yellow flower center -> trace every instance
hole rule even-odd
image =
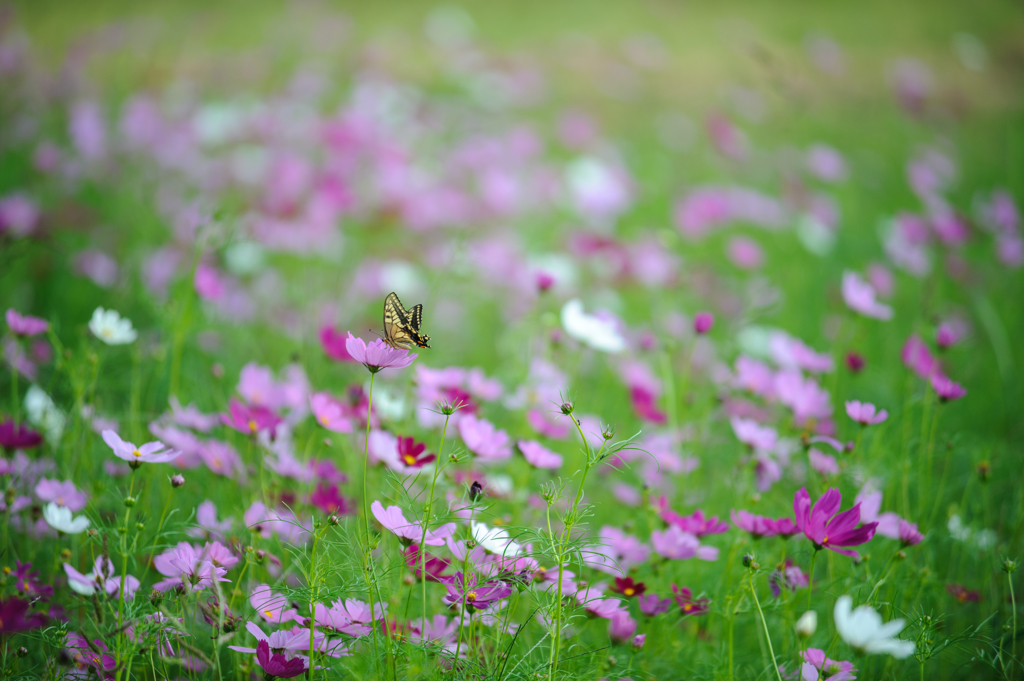
[[[477,599],[477,595],[476,593],[471,591],[472,592],[467,593],[466,599],[469,601],[473,602]]]
[[[323,424],[321,425],[328,426],[329,424],[329,420],[326,415],[322,415],[319,420]]]
[[[404,454],[403,458],[407,466],[413,466],[416,462],[416,457],[411,454]]]
[[[248,423],[248,426],[251,432],[256,432],[257,430],[257,425],[255,421],[255,420],[250,419]]]
[[[141,452],[137,449],[135,449],[132,453],[133,456],[137,457],[137,458],[142,456]]]
[[[101,335],[106,338],[110,338],[113,334],[112,328],[106,327],[102,329],[101,330]]]
[[[683,610],[684,612],[688,612],[692,610],[693,608],[692,604],[688,603],[683,606]]]
[[[65,505],[63,497],[58,497],[56,501],[56,502],[59,506],[63,506]]]
[[[267,618],[271,618],[271,620],[274,616],[273,612],[269,610],[264,610],[263,613]]]
[[[631,587],[627,587],[627,588],[623,590],[623,594],[627,596],[631,596],[635,594],[635,589]]]
[[[828,542],[828,535],[826,534],[823,539],[822,544],[823,545],[827,544]]]

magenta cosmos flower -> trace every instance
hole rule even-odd
[[[857,401],[847,401],[845,404],[846,412],[850,418],[862,425],[875,425],[884,422],[888,417],[888,413],[885,409],[877,410],[876,406],[870,403],[864,403]]]
[[[941,402],[946,402],[956,400],[965,396],[968,392],[962,386],[946,376],[937,373],[931,377],[931,385],[938,396]]]
[[[738,528],[748,533],[755,539],[765,537],[781,536],[785,538],[798,532],[790,519],[784,518],[777,520],[764,516],[753,514],[745,510],[732,510],[731,519]]]
[[[10,329],[15,335],[23,337],[31,337],[46,332],[49,327],[48,322],[40,318],[26,315],[22,315],[13,309],[8,309],[5,316],[7,324]]]
[[[803,654],[804,663],[801,668],[801,681],[815,681],[826,678],[832,681],[851,681],[856,678],[853,674],[856,670],[852,662],[832,660],[826,657],[825,651],[818,649],[807,649]]]
[[[411,365],[418,355],[407,350],[392,348],[381,339],[377,339],[369,344],[359,338],[354,337],[349,331],[345,346],[347,351],[354,360],[362,364],[373,374],[383,369],[392,368],[401,369]]]
[[[712,313],[704,311],[696,313],[693,320],[694,330],[698,335],[704,335],[710,331],[714,323],[714,317]]]
[[[113,451],[117,457],[129,462],[130,466],[138,468],[142,463],[162,463],[171,461],[179,456],[180,452],[167,449],[165,445],[159,441],[150,442],[138,447],[132,443],[124,441],[113,430],[103,430],[102,437],[105,442]]]
[[[849,510],[840,513],[841,501],[841,494],[838,489],[830,488],[812,508],[809,494],[804,487],[795,494],[794,509],[797,526],[814,545],[817,550],[824,548],[849,556],[858,557],[858,552],[849,549],[839,548],[864,544],[874,536],[878,523],[869,523],[859,527],[861,511],[859,503]]]
[[[0,447],[6,450],[11,451],[17,449],[31,449],[39,446],[43,441],[43,437],[39,432],[28,427],[24,424],[15,425],[14,421],[8,418],[0,422]]]
[[[229,413],[220,415],[221,423],[237,431],[248,435],[252,435],[265,430],[269,430],[272,438],[276,436],[276,427],[282,420],[275,412],[265,406],[257,405],[247,405],[232,397],[229,406]]]
[[[681,588],[672,583],[672,589],[677,604],[683,616],[697,616],[707,614],[709,611],[710,600],[706,597],[694,598],[691,590],[685,586]]]
[[[423,455],[427,446],[423,443],[418,443],[411,437],[397,437],[397,447],[399,462],[407,468],[421,468],[437,459],[434,453]]]
[[[479,418],[472,414],[468,414],[459,421],[458,429],[461,437],[467,448],[481,459],[486,460],[498,460],[510,457],[512,453],[509,436],[505,431],[497,428],[491,423],[485,419]]]
[[[355,362],[354,358],[350,355],[346,347],[347,336],[328,325],[322,327],[319,332],[319,337],[321,345],[325,353],[330,359],[340,362]]]

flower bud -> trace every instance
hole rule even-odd
[[[704,311],[705,312],[698,312],[694,318],[694,331],[699,335],[703,335],[709,332],[714,323],[714,317],[712,313]]]
[[[750,554],[747,554],[742,557],[742,562],[743,566],[747,568],[755,571],[761,568],[760,567],[759,563],[755,560],[754,556]]]
[[[1005,573],[1011,574],[1016,571],[1018,566],[1018,562],[1014,560],[1008,558],[1004,560],[1002,569]]]
[[[18,648],[16,652],[16,656],[20,658],[26,657],[29,653],[29,650],[23,646]]]
[[[177,488],[183,486],[185,483],[185,478],[180,474],[176,474],[171,479],[171,483],[173,488]]]
[[[133,507],[136,503],[137,499],[131,496],[127,496],[124,500],[124,505],[129,508]]]
[[[810,638],[816,631],[818,619],[816,611],[806,611],[797,621],[794,626],[797,635],[803,638]]]
[[[64,562],[69,562],[72,556],[72,552],[68,548],[64,548],[61,552],[61,557]]]
[[[469,492],[469,496],[472,501],[476,501],[479,497],[483,495],[483,487],[478,481],[474,481],[470,487]]]
[[[137,522],[135,526],[137,531],[143,531],[145,528],[145,524],[142,522]]]
[[[610,425],[603,429],[601,435],[604,440],[610,440],[614,438],[615,432],[614,427]]]
[[[632,644],[633,648],[638,651],[643,648],[645,642],[646,634],[639,634],[633,637]]]
[[[154,589],[151,593],[149,599],[153,606],[159,608],[160,604],[164,598],[164,594],[158,590]]]
[[[568,401],[561,404],[560,407],[561,413],[564,415],[570,415],[573,413],[574,407],[573,403]]]
[[[337,526],[340,522],[338,515],[333,514],[328,517],[327,521],[330,526]]]

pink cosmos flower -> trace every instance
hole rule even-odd
[[[714,323],[714,314],[704,311],[695,314],[693,322],[694,331],[699,335],[704,335],[710,331]]]
[[[905,546],[913,546],[918,544],[924,539],[924,535],[919,531],[916,524],[900,519],[899,524],[899,541]]]
[[[328,430],[341,433],[349,433],[353,431],[352,421],[349,417],[349,409],[347,405],[326,392],[318,392],[312,394],[309,399],[310,407],[316,421]]]
[[[667,612],[671,603],[671,599],[661,599],[655,594],[649,593],[638,597],[639,610],[647,617],[653,617],[659,614]]]
[[[319,603],[315,605],[314,618],[316,625],[328,631],[337,631],[358,638],[368,635],[372,630],[372,625],[374,621],[385,619],[388,607],[387,603],[376,603],[372,615],[370,604],[353,599],[346,599],[345,601],[337,600],[329,608]]]
[[[173,419],[176,424],[196,430],[204,433],[208,432],[219,423],[219,417],[215,414],[206,414],[200,411],[195,405],[191,403],[187,406],[183,407],[177,397],[172,395],[169,399],[169,403],[172,409]]]
[[[17,192],[0,197],[0,234],[7,232],[15,236],[26,236],[32,232],[38,224],[40,216],[40,210],[36,202],[24,194]]]
[[[803,377],[797,370],[785,370],[775,375],[774,386],[780,402],[792,410],[796,423],[803,424],[809,419],[822,419],[831,415],[832,407],[828,391],[823,389],[812,377]]]
[[[237,451],[229,443],[214,439],[203,442],[198,451],[199,455],[204,464],[213,472],[230,478],[234,478],[245,471],[244,465]]]
[[[113,430],[103,430],[102,438],[118,458],[128,461],[130,465],[137,467],[144,463],[158,463],[169,462],[179,456],[180,452],[168,450],[162,442],[157,441],[149,442],[137,448],[133,443],[123,441]]]
[[[29,337],[44,333],[48,330],[49,326],[48,322],[40,318],[26,315],[23,316],[13,309],[7,309],[5,316],[7,324],[13,334],[23,337]]]
[[[765,537],[777,536],[779,533],[776,526],[776,521],[768,517],[753,514],[743,510],[736,511],[735,509],[731,511],[731,518],[734,524],[740,529],[748,533],[755,539]]]
[[[698,538],[693,534],[685,532],[675,525],[671,525],[664,531],[652,531],[651,536],[651,544],[656,552],[666,558],[677,560],[686,560],[694,557],[711,562],[718,559],[719,548],[701,545]]]
[[[360,338],[356,338],[349,331],[346,343],[346,350],[355,361],[361,363],[372,373],[376,373],[382,369],[393,368],[401,369],[410,366],[418,355],[407,350],[392,348],[381,339],[377,339],[368,344]]]
[[[701,537],[712,534],[721,534],[728,531],[729,525],[721,520],[716,516],[705,517],[703,511],[699,509],[695,510],[693,514],[686,516],[679,515],[668,507],[668,501],[666,497],[662,496],[659,501],[659,506],[661,510],[661,518],[667,523],[678,527],[685,532]]]
[[[894,512],[881,512],[883,497],[882,492],[875,489],[875,480],[868,480],[859,492],[854,501],[861,505],[861,521],[865,523],[877,523],[876,534],[893,539],[899,539],[899,525],[901,518]]]
[[[656,424],[664,424],[667,420],[666,414],[657,408],[657,396],[644,388],[639,386],[633,386],[630,391],[631,402],[636,415],[643,420]]]
[[[526,415],[528,424],[539,434],[552,439],[565,439],[570,433],[571,427],[564,418],[559,418],[560,411],[556,417],[554,413],[550,415],[539,409],[529,409]]]
[[[825,548],[847,556],[858,557],[857,552],[849,549],[839,548],[864,544],[874,536],[877,523],[869,523],[858,528],[861,512],[859,503],[847,511],[838,513],[841,503],[841,494],[838,489],[830,488],[812,507],[809,493],[803,487],[794,497],[794,510],[797,526],[814,545],[816,549]]]
[[[583,554],[584,560],[589,566],[608,574],[617,575],[624,573],[647,562],[650,556],[651,548],[634,536],[627,534],[619,528],[612,526],[603,526],[599,533],[599,544]]]
[[[943,322],[938,327],[936,333],[936,344],[940,350],[945,350],[961,341],[967,333],[967,324],[961,319],[957,318],[953,318]]]
[[[817,681],[825,679],[832,681],[852,681],[857,678],[852,674],[857,670],[851,662],[843,661],[837,661],[827,658],[824,650],[810,648],[802,653],[804,661],[801,667],[801,681]]]
[[[884,422],[888,416],[887,410],[877,410],[876,406],[870,403],[864,403],[857,401],[847,401],[845,404],[846,412],[850,418],[862,425],[875,425]]]
[[[939,361],[932,354],[928,347],[920,337],[915,334],[910,336],[903,346],[901,352],[901,359],[904,365],[920,377],[926,380],[930,379],[932,375],[940,371]]]
[[[286,596],[273,593],[269,585],[261,584],[254,587],[250,595],[250,603],[258,616],[268,623],[283,624],[289,621],[303,622],[303,618],[299,616],[294,608],[289,607],[289,602]]]
[[[257,661],[267,677],[290,678],[303,674],[308,666],[308,659],[295,653],[299,650],[308,650],[310,641],[309,628],[277,631],[267,636],[257,624],[250,622],[246,626],[247,630],[258,640],[256,649],[239,646],[228,646],[229,649],[245,653],[256,653]],[[317,631],[314,635],[314,645],[320,645],[324,636]]]
[[[931,378],[931,385],[942,402],[954,401],[965,396],[968,392],[962,386],[946,376],[936,373]]]
[[[828,182],[838,182],[846,179],[848,172],[845,160],[840,152],[833,147],[823,144],[814,144],[808,150],[806,158],[807,167],[811,174],[821,180]]]
[[[374,501],[371,505],[371,510],[374,516],[383,527],[396,535],[403,543],[418,542],[423,538],[423,528],[421,523],[407,520],[404,516],[402,509],[397,506],[390,506],[385,509],[380,501]],[[436,531],[427,531],[424,544],[430,546],[439,546],[445,544],[445,538],[451,535],[455,528],[454,522],[439,527]]]
[[[505,459],[513,455],[509,435],[503,430],[498,429],[491,423],[485,419],[479,418],[472,414],[468,414],[459,421],[458,427],[460,435],[467,448],[483,460],[490,461]]]
[[[753,420],[731,417],[730,423],[737,438],[744,444],[753,449],[761,451],[769,451],[775,448],[778,436],[775,429],[767,426],[762,426]]]
[[[325,353],[330,359],[340,362],[355,362],[354,358],[350,355],[346,347],[346,336],[331,326],[325,325],[319,330],[319,339],[322,347]]]
[[[811,468],[824,477],[839,475],[840,467],[835,457],[826,454],[814,448],[808,449],[808,457]]]
[[[842,294],[845,302],[849,308],[865,316],[885,321],[892,319],[894,313],[892,307],[879,302],[876,298],[876,293],[873,287],[857,273],[850,271],[844,271],[842,282]]]
[[[215,566],[212,560],[206,557],[203,551],[198,551],[190,544],[181,541],[178,546],[154,557],[153,562],[154,568],[167,578],[153,585],[154,589],[163,592],[180,586],[186,593],[201,590],[211,586],[214,580],[221,582],[231,581],[224,577],[227,572],[227,568]]]
[[[60,506],[66,507],[73,512],[77,512],[85,507],[88,498],[86,494],[78,489],[71,480],[61,481],[55,479],[41,478],[35,488],[35,493],[43,502],[52,502]]]
[[[218,520],[216,507],[213,501],[207,500],[199,505],[196,512],[195,527],[190,529],[187,533],[191,536],[203,539],[223,539],[233,526],[234,518],[228,518],[222,521]]]
[[[333,484],[328,487],[321,482],[310,495],[309,503],[327,514],[336,514],[343,515],[356,513],[356,506],[355,502],[341,495],[337,484]]]
[[[517,444],[518,448],[522,453],[527,462],[537,468],[543,468],[556,469],[560,468],[563,462],[563,457],[546,448],[536,441],[520,440]]]
[[[264,430],[269,430],[272,438],[276,437],[276,428],[283,421],[277,414],[267,407],[258,405],[247,405],[236,399],[232,398],[229,404],[229,413],[220,415],[221,423],[239,432],[252,436]]]
[[[637,627],[637,622],[629,615],[628,611],[623,610],[613,614],[609,621],[608,633],[612,641],[620,643],[630,640],[635,634]]]
[[[730,239],[727,245],[727,256],[732,263],[737,267],[748,270],[752,270],[760,268],[764,263],[765,258],[763,250],[760,246],[757,241],[749,238],[736,236]]]

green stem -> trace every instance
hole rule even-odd
[[[365,546],[364,557],[365,563],[363,567],[364,576],[367,581],[368,598],[371,612],[372,638],[375,665],[378,655],[378,647],[377,642],[378,634],[376,625],[375,606],[373,591],[370,579],[370,572],[372,568],[371,558],[369,509],[367,485],[368,469],[368,445],[370,426],[372,415],[372,397],[375,372],[371,371],[371,378],[369,391],[367,417],[364,447],[364,455],[362,477],[363,508],[365,537]]]
[[[1012,614],[1011,649],[1011,656],[1014,662],[1017,663],[1016,652],[1017,611],[1015,600],[1015,595],[1012,580],[1012,573],[1008,571],[1008,581],[1011,598]]]
[[[782,681],[782,679],[775,656],[769,632],[763,612],[761,608],[754,584],[753,572],[750,577],[749,587],[760,617],[764,631],[772,661],[772,665],[776,672],[777,681]]]
[[[666,398],[668,410],[669,425],[673,433],[678,433],[678,418],[677,413],[678,405],[675,386],[674,373],[669,352],[666,350],[662,352],[662,373],[664,378],[666,391]]]
[[[19,371],[13,362],[10,368],[12,377],[11,386],[11,409],[15,427],[19,426],[20,402],[20,395],[18,386],[19,376]],[[20,343],[16,338],[15,342],[20,350]],[[16,348],[15,357],[17,356],[18,351]]]
[[[816,557],[818,553],[818,549],[816,547],[812,557],[811,567],[809,572],[808,589],[808,598],[807,611],[811,611],[811,605],[813,590],[814,571],[815,567]]]
[[[120,581],[117,622],[119,643],[118,648],[118,657],[119,669],[121,665],[121,655],[123,648],[124,635],[123,618],[128,558],[127,535],[132,505],[126,505],[126,511],[123,530],[121,534],[122,566]],[[137,468],[132,467],[128,497],[132,496],[134,489],[134,481]],[[120,679],[120,670],[118,675]]]
[[[447,412],[443,429],[440,445],[438,449],[435,468],[428,499],[424,509],[423,531],[419,548],[421,564],[420,576],[422,592],[422,605],[421,636],[425,635],[425,626],[427,615],[428,605],[426,597],[426,581],[425,558],[426,554],[425,545],[425,539],[431,520],[431,514],[437,480],[442,464],[442,453],[446,437],[446,433],[451,414]]]
[[[941,411],[940,407],[936,406],[932,419],[925,459],[925,475],[922,480],[922,486],[926,481],[928,485],[928,492],[931,493],[931,480],[934,445],[939,418]],[[924,519],[924,509],[925,499],[931,495],[922,493],[921,496],[920,513],[922,522]]]
[[[166,502],[161,516],[158,525],[154,538],[154,551],[156,548],[156,544],[159,540],[161,531],[169,510],[174,491],[176,489],[172,484],[171,491]],[[147,566],[152,567],[153,555],[151,555]]]

